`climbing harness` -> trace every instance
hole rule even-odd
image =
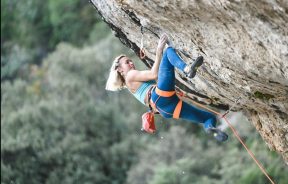
[[[157,86],[155,90],[155,91],[158,96],[158,97],[154,103],[150,98],[150,103],[153,108],[159,110],[157,111],[161,110],[160,111],[165,113],[169,115],[172,115],[174,119],[179,119],[181,110],[182,108],[183,101],[180,98],[173,112],[173,114],[165,111],[162,109],[156,106],[157,102],[160,98],[161,97],[170,97],[177,93],[176,92],[175,90],[173,91],[166,91],[160,90]]]
[[[165,111],[162,109],[156,106],[157,102],[160,98],[161,97],[170,97],[176,94],[176,91],[166,91],[160,90],[157,86],[153,85],[148,91],[148,105],[150,110],[142,115],[142,126],[141,130],[143,131],[144,130],[148,133],[155,133],[156,129],[154,119],[154,114],[159,114],[159,111],[163,112],[172,116],[173,116],[174,119],[179,119],[183,101],[180,98],[173,112],[173,114]],[[152,101],[151,96],[151,92],[155,89],[156,94],[158,94],[159,95],[155,102]]]

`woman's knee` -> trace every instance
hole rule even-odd
[[[173,52],[174,52],[174,48],[170,46],[169,47],[168,46],[164,52],[166,53]]]

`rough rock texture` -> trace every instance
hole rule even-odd
[[[243,110],[259,132],[271,150],[275,150],[283,155],[284,159],[288,164],[288,44],[288,0],[259,0],[255,1],[243,0],[218,0],[214,1],[206,0],[173,0],[169,1],[157,0],[91,0],[96,9],[123,43],[132,49],[138,54],[141,43],[141,25],[143,28],[143,43],[147,56],[143,61],[148,67],[152,65],[159,36],[163,33],[167,33],[179,53],[187,62],[200,54],[204,56],[205,64],[200,68],[196,77],[192,80],[188,80],[179,71],[177,77],[177,86],[189,93],[193,100],[223,108],[230,108],[237,98],[242,98],[232,110]]]

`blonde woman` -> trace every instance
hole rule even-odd
[[[192,64],[186,64],[177,54],[174,49],[170,46],[163,52],[165,46],[168,40],[167,35],[162,35],[159,41],[156,52],[156,59],[151,69],[141,71],[136,69],[132,60],[124,55],[116,57],[111,67],[109,77],[106,84],[106,90],[115,91],[127,88],[136,99],[146,106],[152,106],[165,118],[172,118],[176,119],[181,118],[193,122],[199,123],[204,125],[204,128],[207,133],[212,135],[217,140],[222,142],[227,140],[228,135],[215,127],[217,119],[215,115],[209,112],[197,108],[179,99],[175,91],[175,67],[179,69],[187,75],[187,77],[193,78],[196,74],[197,69],[203,62],[203,57],[201,56],[196,59]]]

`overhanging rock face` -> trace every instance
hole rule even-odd
[[[143,42],[147,56],[143,61],[148,66],[152,65],[159,36],[163,33],[168,34],[178,52],[186,62],[200,54],[204,56],[205,62],[193,80],[188,80],[178,72],[177,79],[177,85],[192,95],[194,99],[204,103],[224,108],[232,106],[236,99],[240,97],[240,103],[235,106],[234,110],[243,110],[266,142],[270,149],[275,150],[283,155],[284,159],[288,163],[288,35],[288,0],[259,0],[255,1],[243,0],[228,1],[224,0],[213,1],[205,0],[173,0],[169,1],[155,0],[138,1],[134,0],[92,0],[92,2],[105,21],[114,31],[116,36],[127,46],[134,50],[137,55],[141,44],[141,27],[143,27]]]

